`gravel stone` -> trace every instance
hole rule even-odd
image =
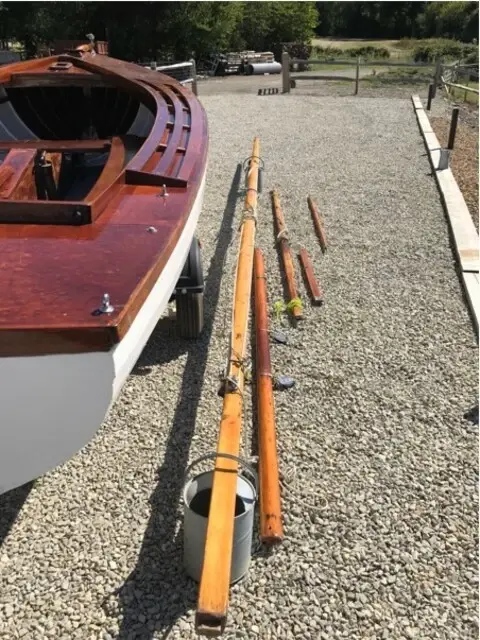
[[[171,312],[160,321],[112,412],[92,442],[74,457],[30,486],[0,497],[0,639],[24,638],[164,638],[193,639],[197,586],[182,571],[182,487],[187,463],[215,448],[223,402],[217,395],[219,370],[226,364],[233,275],[245,183],[234,179],[237,164],[250,154],[253,135],[259,134],[266,171],[259,207],[257,245],[264,249],[272,329],[286,333],[288,345],[271,344],[274,375],[289,374],[297,385],[275,396],[286,542],[269,554],[256,546],[247,578],[232,588],[225,640],[250,637],[311,640],[341,638],[470,640],[477,637],[477,433],[462,416],[477,400],[477,344],[457,275],[444,215],[408,95],[393,99],[376,91],[375,98],[301,95],[256,96],[212,92],[202,98],[209,115],[211,148],[204,208],[199,227],[206,277],[206,323],[203,337],[192,343],[177,339]],[[300,245],[308,249],[324,294],[324,307],[312,308],[297,270],[305,318],[297,328],[274,317],[273,303],[284,298],[268,192],[277,187],[295,253]],[[242,453],[248,457],[258,454],[250,386],[246,390]],[[329,251],[322,256],[305,202],[310,193],[324,219]]]

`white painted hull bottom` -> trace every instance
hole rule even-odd
[[[164,310],[179,278],[188,254],[202,206],[205,181],[205,174],[188,220],[178,242],[160,276],[123,340],[109,352],[51,355],[0,359],[0,494],[34,479],[67,460],[92,439],[119,393]]]

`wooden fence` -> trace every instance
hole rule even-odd
[[[451,93],[451,89],[457,89],[459,92],[464,91],[464,101],[467,102],[467,95],[469,92],[478,96],[479,92],[478,88],[466,86],[463,82],[472,80],[478,83],[479,76],[478,69],[478,64],[463,64],[459,61],[457,61],[448,65],[443,65],[442,68],[441,82],[447,94]]]
[[[360,58],[355,59],[333,60],[310,59],[306,61],[290,57],[285,51],[282,55],[282,89],[283,93],[290,93],[291,89],[295,87],[297,81],[312,80],[338,80],[355,83],[354,95],[358,94],[361,77],[360,71],[361,67],[410,67],[432,69],[432,81],[437,87],[442,84],[441,78],[442,64],[440,59],[434,63],[412,62],[365,61]],[[295,65],[304,66],[306,63],[347,67],[352,67],[353,75],[351,76],[328,74],[292,73],[291,70]]]

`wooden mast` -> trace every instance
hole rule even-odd
[[[289,303],[295,302],[299,298],[295,281],[295,276],[293,260],[287,236],[287,230],[280,203],[279,196],[274,189],[271,193],[273,211],[276,225],[277,235],[277,240],[280,244],[280,249],[285,272],[288,294],[290,299]],[[296,320],[302,319],[302,311],[301,306],[295,304],[289,309]]]
[[[256,248],[254,265],[255,293],[256,353],[256,380],[257,394],[260,483],[260,536],[263,543],[273,545],[281,543],[283,539],[283,530],[281,518],[281,509],[279,475],[276,442],[276,431],[268,327],[267,300],[265,271],[263,256],[261,250]]]
[[[230,354],[218,443],[216,453],[239,454],[242,413],[242,396],[244,384],[243,362],[246,349],[252,278],[256,220],[257,193],[260,143],[257,136],[254,140],[247,179],[247,187],[236,276]],[[197,632],[208,635],[220,635],[225,626],[228,607],[238,465],[236,461],[218,457],[214,473],[203,564],[196,618]]]

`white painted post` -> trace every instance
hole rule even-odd
[[[191,71],[193,80],[192,83],[192,90],[195,95],[198,95],[197,81],[196,76],[196,64],[195,59],[191,58],[190,60],[191,66]]]
[[[355,91],[354,95],[358,95],[359,87],[359,79],[360,61],[360,57],[357,57],[356,69],[355,84]]]
[[[282,93],[290,93],[290,58],[288,52],[284,51],[282,54]]]

